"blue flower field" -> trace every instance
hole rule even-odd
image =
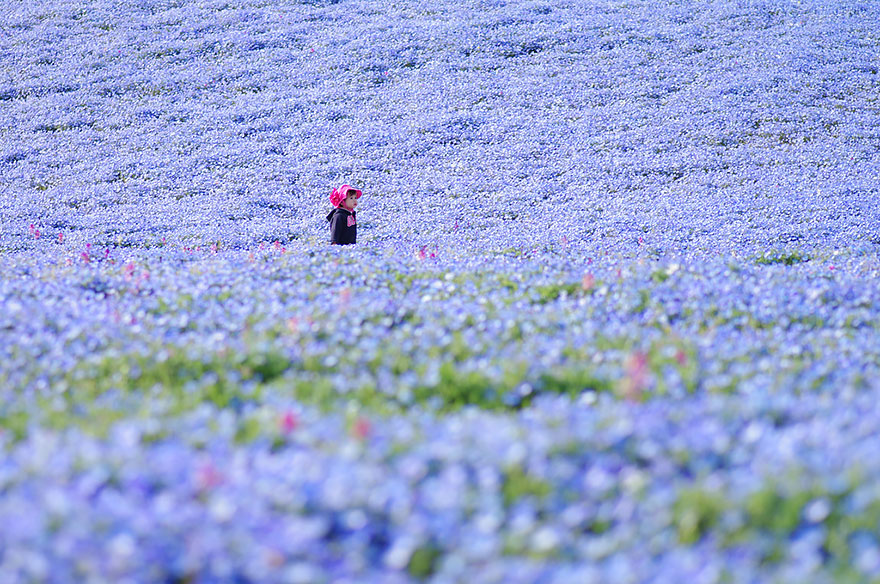
[[[844,0],[10,0],[0,7],[0,577],[2,583],[621,583],[880,582],[880,80],[880,3]],[[344,182],[361,189],[356,246],[328,246],[329,193]]]

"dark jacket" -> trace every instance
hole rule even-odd
[[[331,243],[343,245],[346,244],[355,244],[357,232],[356,212],[350,211],[342,207],[333,209],[327,217],[330,224]]]

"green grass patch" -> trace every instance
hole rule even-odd
[[[800,251],[775,251],[771,252],[765,252],[754,258],[755,263],[761,265],[767,265],[780,264],[788,266],[808,261],[810,260],[810,256]]]
[[[699,487],[682,489],[673,507],[673,516],[679,539],[682,544],[694,544],[710,531],[715,528],[722,514],[728,508],[728,504],[722,495],[714,491]]]
[[[806,504],[816,497],[816,493],[808,491],[800,491],[787,494],[774,487],[767,487],[752,494],[745,502],[745,510],[749,525],[754,528],[772,532],[780,535],[790,533],[801,523],[803,511]]]
[[[112,389],[124,394],[137,393],[147,394],[157,388],[163,397],[171,397],[179,411],[187,410],[207,401],[220,408],[228,407],[235,402],[259,400],[259,388],[284,374],[292,365],[289,358],[277,351],[255,352],[243,354],[231,353],[220,353],[204,355],[191,355],[183,348],[156,351],[150,354],[105,357],[98,361],[82,365],[67,375],[66,384],[75,390],[69,392],[69,398],[79,403],[96,399]],[[247,381],[256,381],[254,393],[246,393],[245,388]]]
[[[433,575],[442,556],[442,552],[436,545],[430,544],[424,544],[416,549],[411,556],[407,566],[407,572],[414,578],[422,580],[427,578]]]
[[[504,472],[501,489],[502,498],[505,506],[510,507],[519,501],[524,498],[530,497],[540,501],[544,500],[552,493],[553,489],[552,485],[548,482],[528,474],[525,469],[519,466],[514,466],[509,468]]]
[[[568,298],[584,292],[583,288],[581,283],[560,283],[558,284],[553,284],[538,286],[534,288],[537,297],[534,302],[538,304],[547,304],[562,298]]]
[[[573,397],[577,397],[585,391],[606,392],[613,392],[614,384],[612,380],[597,377],[592,369],[581,366],[567,366],[569,367],[555,368],[540,375],[538,386],[539,391]]]

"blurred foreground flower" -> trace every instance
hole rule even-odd
[[[687,363],[687,356],[683,349],[679,349],[676,351],[675,358],[677,362],[680,366],[685,366]]]
[[[626,399],[632,401],[641,401],[648,386],[648,376],[649,372],[648,359],[647,355],[643,352],[637,350],[630,354],[627,358],[624,364],[624,370],[625,376],[621,382],[620,391],[621,395]]]
[[[585,292],[591,290],[595,284],[595,278],[591,272],[587,272],[583,277],[582,282],[582,288]]]
[[[299,422],[297,417],[295,413],[291,411],[287,411],[282,417],[281,422],[281,428],[284,433],[289,434],[295,430]]]
[[[358,439],[362,440],[366,439],[369,434],[371,430],[371,426],[368,420],[360,416],[354,423],[352,429],[352,435]]]
[[[195,479],[196,485],[199,490],[207,490],[219,486],[223,481],[223,476],[217,469],[212,462],[208,461],[200,466],[196,473]]]

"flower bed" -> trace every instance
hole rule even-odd
[[[853,2],[606,3],[309,1],[16,2],[0,28],[0,526],[0,581],[273,582],[401,581],[474,582],[867,581],[880,577],[879,468],[872,456],[880,390],[877,173],[878,9]],[[357,246],[329,247],[325,223],[330,187],[343,181],[363,189]]]

